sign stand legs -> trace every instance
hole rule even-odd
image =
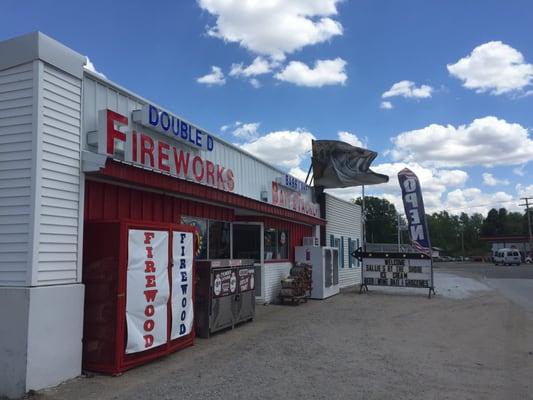
[[[365,293],[369,291],[368,288],[369,287],[365,284],[363,282],[360,286],[360,292],[359,292],[360,294],[364,292],[365,292]]]
[[[430,287],[429,289],[428,296],[429,300],[431,297],[432,292],[434,296],[435,295],[436,295],[434,288],[435,287]]]

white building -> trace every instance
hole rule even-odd
[[[303,237],[320,236],[320,229],[325,223],[308,187],[281,171],[136,94],[84,68],[85,57],[41,33],[34,33],[0,43],[0,321],[0,395],[18,396],[29,390],[51,386],[80,374],[82,366],[84,311],[84,273],[83,235],[85,223],[103,220],[132,220],[144,223],[165,223],[195,225],[199,245],[198,258],[253,258],[256,262],[256,290],[259,301],[269,302],[276,296],[280,278],[288,273],[294,259],[294,246],[300,245]],[[332,198],[328,202],[332,221],[325,234],[341,238],[345,246],[341,278],[345,284],[356,283],[357,268],[348,260],[349,239],[358,240],[357,208]],[[346,210],[336,214],[335,205]]]
[[[325,245],[339,248],[339,281],[340,287],[346,287],[361,284],[361,262],[350,256],[351,252],[362,246],[362,238],[361,207],[354,203],[340,199],[330,194],[325,193],[325,204],[324,213],[326,221],[323,243]]]

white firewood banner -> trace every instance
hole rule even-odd
[[[126,300],[127,343],[126,350],[127,354],[139,352],[154,348],[167,342],[167,306],[169,297],[168,260],[169,235],[167,231],[144,230],[129,230],[128,241],[128,260]]]
[[[190,232],[185,232],[173,231],[173,250],[172,288],[172,297],[171,301],[172,311],[172,320],[171,339],[175,339],[187,335],[191,332],[193,325],[193,300],[192,296],[193,284],[193,258],[194,254],[193,239],[193,234]]]

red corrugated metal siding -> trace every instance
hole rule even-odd
[[[181,216],[188,216],[227,221],[234,221],[234,213],[232,209],[205,204],[186,199],[182,199],[158,193],[149,192],[98,181],[86,180],[85,195],[85,220],[133,219],[141,221],[152,222],[180,223]]]
[[[108,160],[105,167],[93,175],[98,176],[102,176],[112,180],[116,180],[142,187],[157,189],[165,192],[202,199],[230,207],[237,207],[252,210],[275,217],[312,225],[325,225],[325,220],[300,213],[287,209],[244,197],[233,193],[226,192],[213,188],[162,174],[155,173],[118,162],[112,160]]]

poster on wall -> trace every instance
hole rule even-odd
[[[251,268],[242,268],[238,270],[238,285],[240,293],[248,291],[254,290],[255,286],[255,277],[254,279],[255,270]]]
[[[126,307],[127,339],[126,354],[136,353],[154,348],[167,342],[167,305],[169,297],[168,260],[169,235],[167,231],[147,230],[138,230],[130,229],[128,233],[128,263],[127,274]]]
[[[172,254],[173,252],[172,287],[172,297],[171,301],[172,315],[171,340],[191,334],[193,323],[193,299],[192,295],[193,287],[193,266],[194,250],[193,233],[187,232],[173,231]]]
[[[218,269],[214,275],[213,286],[213,298],[225,297],[230,295],[235,294],[237,287],[237,277],[234,269],[228,268]]]

